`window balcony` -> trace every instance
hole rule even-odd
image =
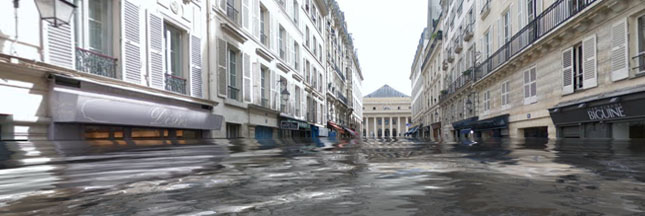
[[[176,76],[170,74],[166,74],[165,77],[165,88],[166,90],[182,94],[186,94],[186,79]]]
[[[470,41],[473,37],[474,36],[473,25],[472,23],[468,23],[470,24],[466,24],[463,31],[463,37],[464,41]]]
[[[76,69],[79,71],[111,78],[117,78],[116,68],[117,66],[117,59],[110,56],[104,55],[97,52],[91,51],[76,47]]]
[[[595,2],[597,0],[589,0],[583,1],[574,6],[569,5],[570,1],[558,0],[550,6],[543,12],[521,29],[497,50],[491,54],[488,58],[482,61],[475,69],[475,79],[481,79],[501,66],[530,45],[531,45],[543,37],[550,34],[554,30]]]
[[[481,18],[482,20],[486,18],[490,11],[490,6],[491,0],[485,0],[483,4],[482,8],[480,12]]]
[[[448,47],[446,50],[444,56],[445,54],[445,59],[450,63],[452,63],[454,60],[454,55],[452,51],[452,47]]]
[[[227,17],[235,23],[241,26],[241,19],[239,19],[239,11],[232,5],[228,3],[225,5],[227,5],[226,9]]]
[[[645,72],[645,52],[642,52],[637,55],[631,58],[635,60],[638,66],[631,68],[637,71],[635,72],[638,74]]]
[[[454,48],[455,53],[461,53],[462,49],[463,51],[463,46],[460,38],[462,37],[458,36],[460,35],[456,36],[454,42],[455,42],[454,45],[455,45]]]

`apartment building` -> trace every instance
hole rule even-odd
[[[17,140],[51,139],[115,139],[160,138],[180,139],[197,138],[262,138],[324,136],[328,133],[326,114],[327,61],[323,55],[327,37],[324,19],[329,19],[329,7],[334,1],[314,0],[226,0],[188,1],[171,0],[143,1],[121,0],[73,1],[55,0],[57,4],[77,7],[66,21],[45,19],[34,1],[8,1],[0,4],[4,8],[14,8],[15,12],[0,15],[6,20],[13,20],[0,26],[0,91],[5,98],[16,102],[0,106],[0,139]]]
[[[57,2],[57,7],[38,7],[34,1],[2,1],[0,6],[6,10],[0,16],[5,21],[0,27],[0,92],[5,102],[0,107],[0,140],[129,139],[152,138],[185,139],[212,137],[211,131],[220,130],[223,116],[213,110],[219,103],[212,100],[208,85],[207,42],[207,12],[205,1],[155,1],[99,0],[93,1],[78,0],[71,2]],[[65,20],[57,20],[46,16],[58,8],[58,13],[69,12]],[[71,5],[76,7],[72,14]]]
[[[479,100],[480,118],[494,121],[502,116],[508,116],[507,126],[510,137],[588,138],[602,138],[623,139],[642,138],[645,133],[645,123],[643,119],[643,85],[645,81],[641,76],[644,70],[643,49],[645,30],[645,6],[639,1],[587,0],[583,1],[561,0],[557,1],[536,0],[511,3],[491,2],[488,14],[502,14],[500,21],[488,20],[483,14],[481,28],[493,29],[495,51],[480,63],[475,75],[474,89],[487,96]],[[493,137],[497,135],[495,131],[481,131],[482,137]]]
[[[442,140],[454,140],[458,137],[474,136],[482,139],[509,137],[587,138],[633,139],[643,137],[645,127],[642,111],[636,107],[642,107],[644,59],[642,55],[645,31],[645,6],[638,1],[594,0],[528,0],[516,1],[460,0],[456,1],[441,1],[441,15],[438,19],[444,37],[452,40],[442,40],[440,72],[435,76],[431,65],[439,66],[429,59],[428,66],[422,66],[422,74],[426,73],[430,80],[440,79],[439,110],[421,115],[432,119],[433,114],[438,114],[442,130]],[[428,102],[432,110],[437,85],[427,84],[426,90],[430,92]],[[432,59],[432,52],[424,52],[424,58]]]
[[[423,56],[429,37],[428,28],[424,28],[419,40],[417,48],[413,62],[409,79],[411,80],[411,95],[412,117],[412,126],[421,128],[419,129],[417,134],[420,136],[423,136],[425,131],[424,130],[425,116],[427,108],[424,91],[426,82],[425,81],[426,76],[423,75],[422,70]]]

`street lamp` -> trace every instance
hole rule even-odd
[[[51,26],[56,27],[64,25],[69,23],[76,7],[77,6],[67,0],[35,0],[36,5],[38,10],[40,14],[41,20],[45,20],[51,24]]]
[[[287,102],[289,98],[290,94],[287,89],[285,89],[281,91],[281,97],[282,101]]]

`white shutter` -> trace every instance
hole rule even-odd
[[[304,90],[304,86],[300,88],[301,92],[301,103],[300,107],[301,105],[300,111],[301,109],[301,116],[303,119],[306,118],[306,104],[307,106],[306,99],[306,95]]]
[[[252,96],[253,94],[253,100],[256,104],[261,105],[261,84],[262,86],[261,79],[261,72],[260,63],[255,61],[252,65],[252,75],[253,91]]]
[[[243,54],[243,83],[243,94],[244,102],[252,102],[252,83],[250,57],[247,53]]]
[[[524,14],[524,7],[526,7],[526,3],[525,1],[521,1],[517,3],[518,24],[518,30],[522,28],[527,22],[527,18]]]
[[[582,45],[582,53],[583,61],[582,65],[583,73],[583,86],[585,89],[595,87],[597,86],[597,76],[596,53],[596,37],[594,33],[593,35],[583,40]]]
[[[543,8],[543,0],[535,0],[536,2],[536,13],[535,15],[536,17],[542,13],[543,9],[542,6]]]
[[[563,88],[562,93],[565,94],[573,93],[574,91],[573,80],[573,66],[572,68],[573,60],[573,52],[572,48],[568,48],[562,52],[562,62]]]
[[[218,59],[217,64],[218,64],[217,73],[218,73],[217,80],[218,80],[217,85],[218,85],[217,89],[218,89],[217,93],[219,96],[226,97],[227,87],[227,52],[228,54],[227,43],[223,39],[219,38],[218,37],[217,44],[217,50],[218,54],[217,59]]]
[[[616,81],[627,78],[629,74],[628,65],[628,49],[627,42],[628,44],[627,35],[627,22],[628,21],[624,20],[612,25],[611,32],[611,42],[612,46],[611,51],[611,75],[612,81]]]
[[[191,54],[191,68],[190,72],[191,96],[200,98],[203,97],[203,92],[202,88],[203,84],[202,79],[203,79],[202,74],[202,51],[201,38],[200,38],[192,34],[191,39],[191,48],[190,46]]]
[[[141,45],[141,36],[140,32],[141,28],[140,7],[127,0],[125,0],[123,5],[122,14],[122,22],[123,54],[123,76],[125,81],[139,84],[142,80]]]
[[[504,36],[503,31],[503,27],[502,22],[503,22],[502,18],[501,18],[497,20],[497,49],[501,48],[503,44],[503,38]]]
[[[150,83],[151,87],[159,89],[164,89],[164,56],[163,49],[164,45],[163,26],[163,21],[161,17],[156,14],[148,13],[148,31],[149,42],[148,40],[149,52],[148,57],[149,69],[148,73],[150,77]]]
[[[253,22],[253,27],[252,25],[253,31],[253,35],[257,38],[259,39],[260,37],[259,32],[260,26],[259,4],[259,0],[252,0],[253,2],[252,6]]]
[[[74,52],[72,26],[74,23],[72,20],[69,25],[65,25],[54,27],[47,25],[48,29],[47,34],[47,45],[48,51],[47,62],[54,65],[71,69],[77,69],[74,66]]]
[[[250,19],[249,12],[250,12],[249,7],[249,1],[251,0],[242,0],[242,23],[244,28],[250,31],[250,22],[249,17]]]

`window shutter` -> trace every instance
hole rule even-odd
[[[503,27],[502,22],[503,22],[502,18],[501,18],[497,20],[497,47],[498,49],[502,47],[503,43],[503,35],[504,37],[503,31]]]
[[[122,51],[123,49],[123,75],[125,81],[140,84],[142,79],[141,76],[141,38],[140,33],[141,27],[140,20],[140,7],[126,0],[125,0],[123,5],[122,16],[122,32],[124,41]]]
[[[613,25],[611,29],[612,41],[611,57],[611,61],[612,81],[616,81],[627,78],[629,74],[628,66],[628,62],[627,31],[627,24],[626,19],[620,22]]]
[[[148,13],[148,18],[149,26],[148,28],[149,40],[148,44],[149,48],[149,53],[148,57],[150,82],[151,87],[159,89],[164,89],[164,58],[163,49],[164,45],[163,38],[163,21],[161,17],[157,15],[152,13]]]
[[[251,9],[253,16],[253,27],[252,25],[253,31],[253,35],[257,38],[259,39],[260,37],[259,33],[260,25],[259,27],[260,19],[260,14],[259,16],[260,11],[259,8],[260,8],[259,4],[259,0],[251,0],[253,1],[252,10]]]
[[[248,30],[250,31],[250,27],[249,12],[250,12],[249,7],[249,0],[242,0],[242,19],[243,27]]]
[[[543,4],[543,0],[535,0],[536,2],[536,13],[535,15],[536,17],[542,13],[543,9],[542,10]]]
[[[582,67],[583,71],[583,86],[585,89],[595,87],[597,86],[597,76],[596,53],[596,38],[595,34],[583,40],[582,45],[582,49],[583,63]]]
[[[217,71],[218,75],[217,77],[218,81],[218,91],[217,93],[219,96],[226,97],[227,87],[227,42],[220,38],[219,37],[217,41],[218,61],[218,67]]]
[[[563,88],[562,93],[565,94],[573,93],[574,89],[573,84],[573,66],[572,68],[573,53],[572,48],[567,48],[569,49],[564,50],[562,54],[562,60],[563,82]]]
[[[252,93],[251,72],[250,57],[249,55],[245,53],[243,58],[243,65],[244,69],[243,76],[244,76],[243,85],[244,101],[249,103],[252,102]]]
[[[238,99],[239,101],[243,101],[244,91],[244,70],[246,66],[244,64],[244,54],[241,52],[237,53],[236,54],[236,74],[235,87],[238,88]]]
[[[303,119],[306,118],[306,108],[307,108],[305,91],[303,86],[300,90],[301,90],[301,108],[300,107],[301,112],[301,116]]]
[[[202,88],[203,84],[202,79],[203,79],[202,74],[202,51],[201,38],[200,38],[192,34],[191,39],[191,69],[190,73],[191,89],[191,96],[196,97],[203,98],[203,92]]]
[[[262,86],[261,79],[261,70],[259,62],[255,62],[252,64],[252,68],[253,74],[252,73],[253,91],[253,97],[252,97],[256,104],[261,105],[261,93],[262,95],[261,88],[261,84]]]
[[[536,101],[537,89],[537,83],[536,78],[537,80],[536,68],[534,67],[529,71],[530,79],[531,85],[530,83],[531,95],[531,101],[532,103]]]
[[[518,30],[522,28],[525,24],[527,22],[527,18],[528,17],[524,16],[524,7],[526,7],[526,2],[524,1],[520,1],[522,2],[518,2],[517,6],[518,22]]]
[[[70,69],[74,69],[74,52],[72,26],[74,23],[73,21],[68,25],[63,25],[58,27],[54,27],[47,25],[48,29],[47,33],[48,57],[47,61],[51,64],[58,66],[63,67]]]

